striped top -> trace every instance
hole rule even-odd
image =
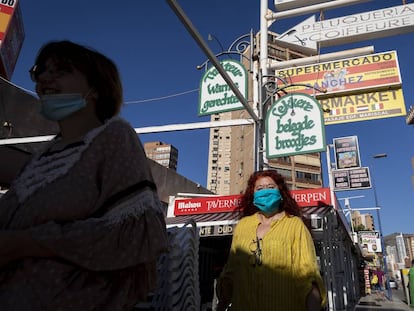
[[[323,300],[322,304],[326,304],[326,292],[317,263],[315,249],[310,232],[299,217],[285,215],[272,223],[270,229],[260,242],[261,256],[257,255],[256,230],[259,224],[259,218],[257,214],[242,218],[235,229],[229,259],[223,270],[217,285],[217,291],[218,297],[231,297],[232,310],[265,310],[302,311],[306,309],[306,298],[311,289],[313,281],[318,285]],[[261,264],[257,263],[260,256]]]

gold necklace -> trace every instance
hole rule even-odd
[[[285,212],[283,211],[278,213],[268,218],[265,215],[260,213],[260,219],[262,223],[268,224],[273,222],[281,218],[285,215]]]

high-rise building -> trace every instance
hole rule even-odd
[[[358,211],[352,211],[352,217],[353,227],[356,228],[363,226],[363,231],[374,231],[375,227],[373,217],[371,214],[362,214]]]
[[[406,268],[410,267],[412,258],[414,260],[414,234],[404,233],[394,233],[384,237],[384,242],[386,246],[390,246],[396,248],[396,258],[397,262],[403,264]]]
[[[254,124],[225,127],[210,128],[208,169],[207,176],[207,189],[220,195],[237,194],[242,192],[246,186],[247,180],[251,174],[255,169],[254,164],[255,154],[255,133]],[[321,158],[320,153],[312,153],[303,155],[287,156],[266,160],[266,167],[275,169],[286,178],[288,185],[291,189],[320,188],[323,184],[322,179]],[[268,47],[268,55],[272,62],[282,61],[306,57],[308,55],[278,46],[275,42],[275,35],[269,32]],[[211,117],[211,121],[222,121],[232,119],[247,119],[251,118],[246,110],[238,110],[229,112],[214,114]],[[250,71],[248,81],[248,100],[253,110],[257,109],[257,102],[255,102],[253,95],[253,83],[252,74]],[[261,38],[256,38],[256,44],[254,47],[253,59],[258,55],[258,44]],[[245,59],[243,61],[248,69],[249,67]],[[245,52],[246,56],[249,52],[250,46]]]
[[[154,142],[150,142],[144,143],[144,148],[147,158],[151,159],[156,162],[165,167],[172,169],[176,171],[177,167],[178,155],[178,151],[173,145],[164,143],[159,141]]]

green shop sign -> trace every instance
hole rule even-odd
[[[228,111],[245,109],[243,105],[238,99],[222,77],[217,69],[213,66],[205,72],[200,82],[199,111],[199,116],[209,115]],[[247,98],[247,74],[246,70],[242,64],[234,60],[224,60],[220,62],[223,68],[232,80],[244,98]]]
[[[266,122],[266,154],[267,158],[274,158],[284,156],[325,151],[326,147],[325,136],[323,112],[319,102],[314,98],[306,94],[300,93],[292,93],[284,96],[277,100],[270,108],[267,113]]]

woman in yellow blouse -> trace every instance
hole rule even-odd
[[[247,187],[241,201],[242,217],[235,229],[232,242],[229,258],[217,283],[218,311],[225,310],[231,303],[231,310],[278,310],[289,311],[320,310],[326,304],[326,293],[317,263],[315,250],[311,234],[300,217],[300,210],[296,202],[291,196],[283,177],[274,170],[254,172],[249,179]]]

